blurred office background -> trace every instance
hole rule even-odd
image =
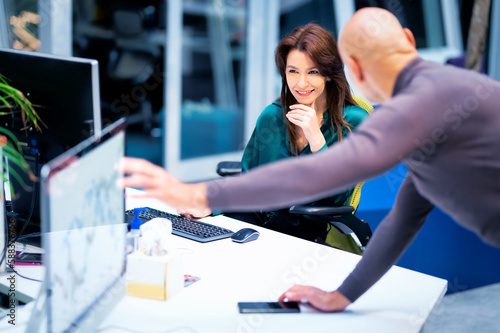
[[[467,22],[461,16],[470,16],[473,0],[421,0],[417,1],[359,0],[188,0],[181,1],[147,0],[3,0],[1,17],[3,46],[98,59],[100,68],[102,111],[104,125],[122,116],[128,117],[130,138],[129,155],[144,157],[157,164],[166,166],[174,175],[188,182],[216,177],[215,168],[218,161],[225,159],[239,159],[246,142],[262,109],[279,96],[280,79],[274,65],[274,50],[279,40],[297,26],[312,22],[320,23],[336,36],[346,21],[355,10],[367,6],[385,7],[397,15],[403,24],[414,32],[420,53],[424,58],[442,63],[463,52],[468,30]]]
[[[124,115],[129,120],[127,155],[144,158],[163,166],[185,182],[216,178],[216,164],[222,160],[240,160],[244,146],[262,109],[279,96],[280,79],[274,65],[274,50],[279,40],[297,26],[312,22],[320,23],[337,37],[342,27],[355,10],[367,6],[383,7],[393,12],[415,35],[419,52],[423,58],[441,63],[463,56],[467,41],[474,0],[184,0],[1,0],[0,5],[0,46],[97,59],[99,63],[103,126]],[[436,208],[418,238],[397,264],[401,266],[448,279],[450,293],[500,282],[500,251],[484,244],[474,235],[457,226],[450,218]],[[358,214],[375,229],[392,205],[399,186],[406,173],[405,167],[401,165],[385,174],[367,182],[364,187]],[[492,0],[483,72],[500,79],[498,61],[500,0]]]

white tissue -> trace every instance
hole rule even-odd
[[[142,224],[140,228],[142,233],[143,244],[145,248],[145,254],[152,256],[160,256],[168,254],[169,240],[172,233],[172,224],[170,220],[163,218],[155,218],[143,224]]]

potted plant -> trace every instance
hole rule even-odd
[[[10,85],[6,78],[0,74],[0,116],[12,114],[18,114],[21,118],[23,126],[22,130],[26,129],[31,126],[36,130],[41,131],[41,125],[46,126],[42,121],[35,110],[34,106],[22,92]],[[28,173],[31,179],[35,178],[23,156],[21,147],[15,135],[10,130],[0,126],[0,146],[2,150],[2,155],[8,160],[19,167],[21,171]],[[19,174],[14,168],[10,168],[8,163],[2,158],[3,171],[2,176],[3,181],[7,181],[5,172],[8,172],[10,177],[14,177],[24,186],[26,185]]]
[[[28,164],[24,159],[21,147],[15,135],[9,129],[5,128],[0,125],[0,160],[1,166],[0,170],[1,176],[0,187],[0,199],[2,199],[4,182],[8,180],[6,174],[8,173],[10,179],[15,179],[23,186],[28,189],[29,188],[24,181],[22,176],[17,170],[24,172],[35,182],[36,178],[30,169]],[[0,74],[0,116],[12,115],[21,117],[22,126],[21,131],[31,127],[38,131],[41,131],[40,123],[46,127],[39,117],[32,104],[21,91],[11,86],[6,78]],[[12,245],[16,238],[10,238],[11,234],[6,228],[0,231],[0,251],[1,255],[0,260],[0,273],[5,271],[4,260],[7,260],[7,247]],[[0,218],[5,219],[5,205],[0,206]],[[13,192],[11,182],[9,182],[11,193]],[[5,227],[5,223],[0,223],[0,226]],[[2,204],[5,200],[0,200]],[[14,192],[11,196],[15,196]],[[3,233],[7,233],[4,237]]]

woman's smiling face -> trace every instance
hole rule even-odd
[[[293,48],[288,54],[286,65],[286,79],[288,87],[299,104],[303,104],[309,106],[316,101],[315,105],[316,105],[322,108],[326,105],[326,94],[325,87],[327,79],[321,75],[316,65],[306,53]]]

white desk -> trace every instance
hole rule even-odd
[[[184,273],[200,277],[199,281],[187,287],[166,301],[157,301],[125,296],[101,325],[102,332],[124,332],[123,328],[140,332],[233,332],[400,332],[419,332],[430,313],[445,293],[447,284],[444,280],[394,266],[379,282],[343,313],[321,313],[301,305],[302,312],[297,314],[239,314],[237,306],[237,301],[275,301],[282,292],[295,283],[311,285],[327,290],[335,290],[358,262],[359,256],[261,228],[252,226],[262,233],[258,240],[240,245],[226,239],[203,244],[178,237],[173,237],[174,245],[179,251],[183,251]],[[220,216],[207,219],[207,222],[236,231],[249,224]],[[127,209],[146,206],[172,212],[170,208],[155,200],[127,200]],[[18,319],[19,326],[12,330],[21,332],[25,329],[22,324],[30,315],[20,312]],[[30,295],[35,296],[37,288],[30,283]],[[3,318],[0,327],[12,329]],[[18,292],[24,283],[17,287]]]
[[[343,313],[320,313],[302,305],[300,314],[239,314],[237,306],[237,301],[275,301],[280,294],[295,283],[313,285],[326,290],[335,290],[359,260],[359,256],[285,235],[259,227],[251,226],[261,232],[259,240],[243,244],[235,243],[228,239],[203,244],[174,236],[176,248],[184,252],[184,273],[201,277],[199,281],[187,287],[167,301],[154,301],[126,296],[101,326],[107,332],[119,332],[121,328],[146,332],[162,332],[170,330],[177,332],[390,332],[418,332],[434,307],[446,292],[447,281],[394,266],[378,283]],[[242,222],[219,216],[206,221],[235,231],[250,225]],[[173,211],[160,202],[148,200],[128,200],[127,208],[147,206],[168,211]]]
[[[20,302],[26,303],[30,302],[35,299],[38,295],[39,290],[41,283],[33,280],[29,280],[20,276],[15,274],[15,291],[16,297]],[[43,266],[19,266],[18,264],[15,268],[17,272],[26,277],[37,280],[43,280],[45,271]],[[4,272],[0,277],[0,292],[7,294],[9,293],[9,286],[6,279],[15,273],[12,272]]]

